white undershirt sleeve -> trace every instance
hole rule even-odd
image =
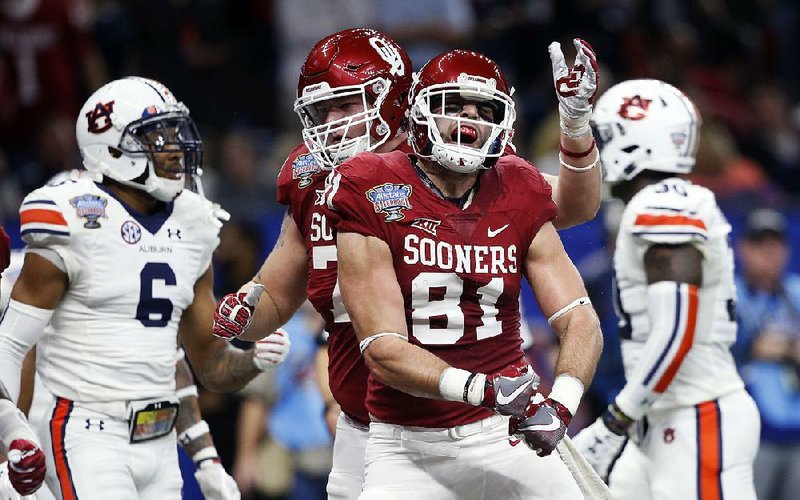
[[[36,343],[41,337],[54,311],[39,308],[11,299],[0,323],[0,380],[4,385],[15,403],[19,396],[22,363],[26,354]]]

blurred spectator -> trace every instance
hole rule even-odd
[[[759,408],[762,420],[761,445],[754,466],[756,493],[761,500],[784,500],[795,499],[800,488],[800,276],[785,272],[790,250],[787,238],[786,218],[778,212],[768,209],[759,209],[752,212],[747,220],[744,235],[739,244],[740,274],[737,278],[739,333],[734,352],[738,362],[744,365],[742,372],[749,389]]]
[[[234,220],[256,220],[276,206],[276,180],[277,172],[269,170],[265,164],[265,156],[259,149],[255,131],[247,128],[236,128],[228,131],[221,137],[217,158],[214,163],[217,167],[216,174],[208,183],[209,197],[223,206],[231,215]]]
[[[279,58],[279,91],[277,95],[277,106],[272,112],[281,118],[280,123],[285,127],[297,128],[297,118],[293,111],[293,105],[296,95],[299,71],[309,51],[317,41],[328,35],[344,29],[360,27],[373,27],[373,0],[368,0],[275,0],[277,43]]]
[[[750,108],[754,122],[751,134],[744,143],[744,151],[761,164],[774,182],[793,195],[800,194],[800,128],[792,119],[792,107],[785,92],[777,84],[762,84],[752,90],[750,96]]]
[[[419,69],[432,58],[454,48],[462,48],[471,43],[475,21],[469,0],[441,0],[433,2],[428,0],[407,0],[400,2],[393,0],[373,0],[374,27],[391,36],[409,53],[415,71]]]
[[[777,190],[773,187],[761,167],[752,160],[740,154],[732,136],[723,122],[712,120],[704,122],[700,136],[695,167],[688,177],[692,182],[711,189],[715,194],[722,209],[733,206],[747,207],[762,205],[776,197]]]
[[[244,399],[239,419],[237,459],[234,468],[234,475],[243,493],[254,491],[258,477],[269,476],[272,466],[264,470],[258,468],[257,452],[259,442],[266,432],[270,438],[288,452],[293,472],[290,489],[284,497],[291,500],[325,500],[326,496],[327,477],[331,467],[332,456],[331,439],[323,415],[323,402],[315,377],[316,336],[322,327],[322,320],[307,302],[285,327],[292,344],[289,356],[283,364],[253,380],[242,392]]]
[[[44,116],[61,116],[74,122],[84,95],[100,86],[107,78],[89,33],[90,14],[82,0],[1,0],[0,5],[0,136],[3,148],[8,150],[10,164],[17,165],[19,155],[23,157],[38,134]]]

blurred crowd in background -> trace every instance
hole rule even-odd
[[[189,107],[205,141],[204,178],[207,195],[232,213],[216,257],[216,292],[222,296],[250,279],[276,239],[284,209],[275,202],[276,176],[286,155],[301,139],[299,121],[292,111],[299,67],[315,41],[342,28],[369,26],[388,33],[408,50],[417,69],[432,56],[456,47],[481,51],[500,63],[514,87],[518,118],[514,142],[520,154],[547,172],[557,172],[558,123],[547,44],[558,39],[568,52],[576,35],[592,43],[601,65],[601,91],[619,80],[646,77],[662,79],[684,90],[699,107],[703,121],[697,164],[690,179],[713,190],[732,225],[739,275],[741,331],[738,358],[763,413],[765,442],[775,446],[769,472],[799,482],[791,491],[800,491],[800,474],[781,467],[800,467],[800,278],[800,252],[790,253],[800,242],[800,62],[800,3],[792,0],[295,0],[0,0],[0,220],[19,245],[17,210],[23,196],[59,172],[80,166],[74,131],[77,110],[90,92],[111,79],[134,74],[163,81]],[[322,421],[322,400],[313,393],[313,340],[321,327],[311,311],[288,327],[298,353],[259,387],[238,396],[203,394],[204,410],[225,463],[250,498],[314,498],[327,473],[325,452],[331,444]],[[623,383],[611,297],[610,260],[619,208],[607,203],[594,222],[561,233],[566,247],[581,270],[603,324],[607,347],[585,409],[588,420],[611,399]],[[547,373],[552,336],[536,313],[535,300],[527,290],[523,296],[535,340],[531,354],[542,373]],[[285,385],[308,387],[309,395],[287,402]],[[259,448],[236,445],[269,436]]]

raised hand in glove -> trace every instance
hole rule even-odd
[[[628,435],[627,431],[632,421],[620,411],[613,403],[595,422],[578,433],[572,441],[602,479],[607,483],[614,464],[621,454],[628,440]]]
[[[213,330],[213,334],[218,337],[228,340],[241,336],[250,326],[256,305],[265,289],[263,285],[258,284],[247,292],[241,292],[229,294],[225,296],[218,302],[214,315]]]
[[[8,479],[15,490],[22,495],[31,495],[39,488],[44,480],[46,471],[45,458],[44,454],[37,444],[32,441],[25,439],[15,439],[10,444],[8,454]]]
[[[551,60],[555,87],[559,104],[559,110],[562,131],[569,137],[579,137],[590,132],[589,122],[592,112],[592,107],[599,84],[599,75],[596,56],[590,45],[583,40],[576,37],[573,41],[577,54],[573,65],[568,67],[559,42],[552,42],[548,48]]]
[[[255,343],[253,360],[257,368],[262,371],[273,368],[285,361],[290,351],[291,344],[287,331],[280,329],[272,334],[256,342]]]
[[[528,406],[531,399],[535,394],[539,384],[540,378],[527,363],[509,367],[499,372],[487,375],[486,378],[482,405],[493,409],[502,415],[519,416],[523,415]]]
[[[562,404],[549,398],[539,404],[531,403],[522,416],[512,416],[509,422],[509,434],[517,437],[540,456],[547,456],[553,451],[564,436],[572,416],[571,412]]]
[[[225,470],[219,461],[206,460],[201,462],[194,475],[206,500],[241,500],[241,495],[236,482]]]

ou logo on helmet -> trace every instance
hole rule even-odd
[[[400,76],[405,75],[405,66],[399,51],[390,43],[380,37],[371,37],[369,40],[370,45],[373,47],[381,58],[390,65],[389,73],[393,75]]]
[[[128,220],[123,223],[120,230],[122,238],[124,241],[130,244],[135,244],[141,239],[142,231],[139,225],[132,221]]]
[[[643,99],[639,94],[632,97],[627,97],[623,99],[623,102],[619,109],[618,114],[623,118],[631,120],[639,120],[645,118],[648,114],[648,110],[649,106],[652,101],[651,99]]]

